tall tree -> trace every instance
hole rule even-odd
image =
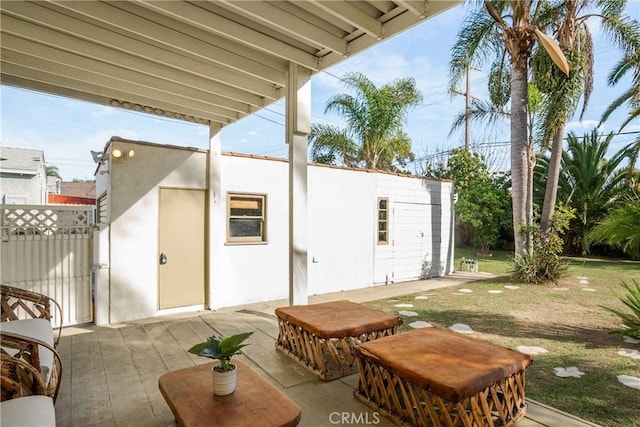
[[[638,26],[638,22],[623,14],[627,0],[557,0],[544,4],[538,25],[542,28],[555,34],[558,44],[571,66],[571,72],[567,75],[559,73],[545,50],[538,49],[533,55],[532,62],[535,83],[544,94],[546,116],[543,123],[544,141],[552,139],[551,154],[545,191],[545,196],[541,218],[541,226],[543,233],[548,232],[555,207],[566,122],[576,110],[582,97],[581,119],[587,107],[593,87],[593,74],[594,52],[593,40],[587,22],[592,19],[600,19],[602,31],[615,46],[620,49],[625,57],[637,55],[640,40]]]
[[[395,170],[403,168],[407,161],[414,157],[411,151],[411,142],[403,127],[408,111],[419,104],[422,98],[413,78],[398,79],[379,88],[361,73],[350,73],[341,78],[355,94],[338,94],[329,99],[324,112],[336,111],[346,120],[346,128],[342,129],[335,126],[313,123],[309,137],[312,161],[373,169]]]
[[[459,31],[452,52],[450,67],[451,88],[461,79],[468,66],[481,66],[485,60],[492,60],[488,86],[494,85],[497,89],[492,91],[492,102],[497,105],[505,105],[510,98],[510,129],[513,218],[515,234],[515,249],[518,254],[526,250],[525,237],[519,231],[521,227],[527,225],[527,194],[529,183],[528,172],[529,156],[527,122],[527,105],[528,63],[536,42],[540,42],[563,72],[568,73],[568,66],[562,53],[552,39],[541,31],[536,24],[544,4],[544,0],[484,0],[484,7],[471,12]],[[504,82],[510,82],[508,90],[505,86]]]
[[[542,157],[540,152],[536,156],[534,140],[534,130],[538,123],[542,100],[540,92],[534,84],[529,83],[527,104],[528,124],[527,129],[529,138],[528,143],[529,161],[527,166],[528,186],[526,196],[526,224],[533,224],[533,201],[534,197],[533,176],[535,165],[538,157]],[[483,122],[487,126],[491,126],[500,121],[510,118],[510,111],[503,106],[499,106],[490,101],[482,101],[474,99],[471,103],[471,108],[455,117],[449,135],[450,137],[455,130],[465,125],[467,114],[472,122]],[[507,91],[508,88],[501,89],[495,85],[490,84],[489,88],[492,94],[491,100],[500,99],[495,90]],[[525,245],[529,252],[533,249],[531,239],[527,235]]]
[[[563,204],[575,209],[576,216],[570,228],[570,233],[575,237],[577,246],[583,254],[587,254],[589,250],[589,240],[586,235],[629,190],[626,184],[627,174],[623,164],[633,158],[634,144],[629,144],[607,158],[607,154],[613,138],[613,132],[606,136],[599,135],[596,129],[592,132],[579,138],[571,133],[568,137],[567,149],[563,151],[561,158],[561,172],[559,177],[558,198]],[[550,159],[544,158],[539,162],[539,166],[536,170],[537,178],[536,182],[539,187],[544,187],[544,179],[548,174]]]

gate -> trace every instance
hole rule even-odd
[[[42,293],[56,300],[62,306],[62,319],[54,318],[54,323],[65,326],[93,322],[91,275],[92,265],[93,206],[47,206],[25,205],[0,205],[0,233],[2,240],[0,247],[0,283]]]

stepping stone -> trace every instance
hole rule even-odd
[[[399,311],[399,314],[403,316],[412,317],[418,316],[418,313],[413,311],[401,311],[403,310]]]
[[[559,288],[554,288],[551,290],[562,291],[567,291],[570,289],[566,287],[557,287]]]
[[[577,367],[573,366],[572,367],[568,367],[566,368],[562,367],[558,367],[554,368],[554,371],[556,376],[564,378],[569,377],[574,377],[579,378],[584,375],[584,372],[579,371]]]
[[[623,340],[624,342],[634,344],[640,344],[640,339],[636,339],[631,337],[625,336],[624,335]]]
[[[589,282],[587,280],[583,279],[582,278],[579,282],[580,285],[589,285]]]
[[[448,328],[453,331],[465,334],[473,334],[474,332],[472,328],[469,325],[463,324],[458,323],[453,325]]]
[[[505,285],[504,288],[512,290],[515,290],[520,288],[519,286],[511,285]]]
[[[398,304],[394,305],[394,307],[401,308],[412,308],[413,306],[413,304],[400,303],[402,304]]]
[[[583,276],[577,276],[576,279],[579,280],[587,280],[587,277]]]
[[[459,292],[464,293],[470,293],[474,292],[470,289],[464,288],[463,289],[459,289],[458,293]]]
[[[583,291],[594,292],[598,291],[597,290],[593,288],[582,288]]]
[[[392,299],[387,302],[398,302],[401,300],[397,299]]]
[[[633,359],[640,360],[640,351],[634,349],[622,348],[618,353],[618,354],[623,356],[630,357]]]
[[[456,295],[462,296],[466,295],[465,293],[455,292],[451,294]]]
[[[493,290],[488,290],[488,293],[495,294],[499,294],[504,292],[501,290],[495,290],[491,289]]]
[[[519,352],[531,355],[537,355],[547,353],[549,351],[541,347],[529,346],[517,346],[516,348]]]
[[[432,327],[432,324],[429,323],[425,321],[414,321],[416,322],[409,323],[409,326],[415,329],[420,328],[425,328]]]
[[[640,390],[640,378],[626,375],[618,375],[617,378],[619,382],[626,386],[636,389]]]
[[[428,296],[422,295],[418,296],[416,296],[415,299],[418,300],[424,300],[428,299]]]

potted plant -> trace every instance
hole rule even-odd
[[[227,395],[233,393],[236,387],[237,373],[237,366],[231,363],[232,356],[240,353],[240,349],[249,344],[241,344],[254,332],[249,332],[233,335],[228,337],[216,336],[211,336],[204,342],[195,345],[187,351],[200,356],[218,360],[220,363],[212,368],[214,394],[221,396]]]

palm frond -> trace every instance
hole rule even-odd
[[[504,50],[504,46],[501,46],[500,34],[499,29],[494,20],[487,14],[485,10],[479,8],[468,15],[456,37],[456,40],[451,50],[451,57],[449,70],[450,78],[450,87],[453,88],[457,85],[465,74],[468,66],[478,66],[486,62],[486,60],[496,54],[497,49]]]
[[[311,145],[310,154],[312,161],[322,163],[348,166],[352,167],[357,165],[357,145],[348,135],[347,131],[334,126],[322,124],[313,124],[307,141]]]
[[[508,111],[495,105],[492,102],[473,99],[471,105],[469,112],[471,122],[480,123],[485,123],[489,128],[502,120],[508,119],[510,115]],[[449,137],[456,131],[464,126],[466,121],[466,116],[465,112],[460,112],[455,118],[448,135]]]
[[[640,338],[640,282],[633,279],[631,284],[627,284],[624,280],[621,284],[626,293],[623,297],[619,297],[620,301],[628,308],[631,310],[630,313],[624,312],[620,310],[605,306],[601,306],[606,310],[618,316],[622,321],[624,327],[611,331],[617,333],[634,338]]]
[[[633,90],[635,89],[631,88],[625,92],[613,101],[605,111],[602,116],[600,120],[600,125],[608,119],[611,114],[627,101],[631,98]]]
[[[581,33],[579,38],[581,43],[581,50],[583,55],[584,65],[582,72],[583,80],[583,104],[579,119],[582,120],[586,111],[593,90],[594,78],[594,46],[592,37],[589,28],[585,23],[580,27]]]

